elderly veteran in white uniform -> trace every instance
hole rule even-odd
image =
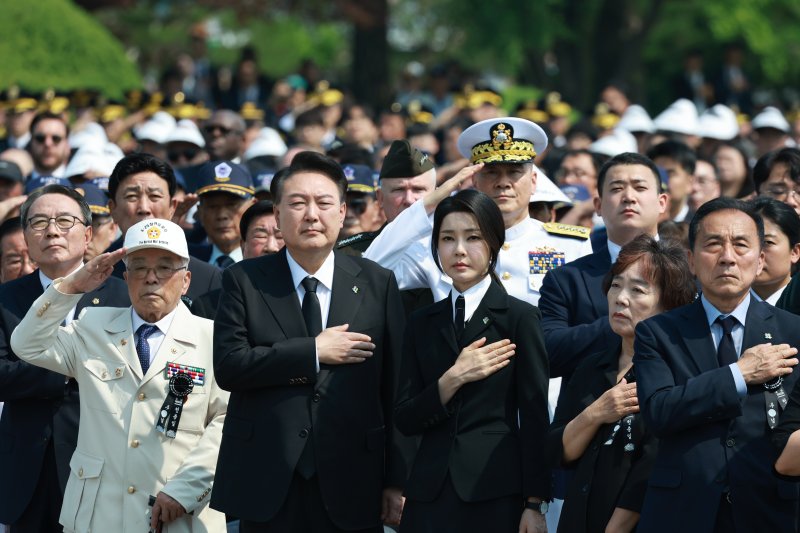
[[[180,299],[189,287],[191,275],[187,270],[189,256],[183,230],[169,220],[148,219],[129,228],[122,249],[97,256],[69,277],[56,279],[31,308],[11,337],[11,346],[21,359],[78,380],[82,394],[78,445],[70,463],[70,473],[59,521],[67,532],[146,532],[152,527],[167,532],[225,532],[225,516],[208,507],[228,397],[217,385],[213,373],[212,348],[213,322],[192,315]],[[114,264],[124,256],[127,269],[125,275],[132,304],[130,308],[88,308],[66,327],[60,325],[82,294],[93,290],[112,274]]]

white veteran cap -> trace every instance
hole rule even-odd
[[[481,121],[471,126],[461,133],[458,140],[458,149],[460,153],[474,164],[481,163],[521,163],[532,161],[537,155],[545,150],[548,144],[547,137],[543,129],[531,121],[514,117],[502,117]]]
[[[124,245],[128,254],[140,249],[153,248],[167,250],[184,259],[189,259],[188,247],[183,229],[176,224],[168,220],[158,219],[146,219],[129,228],[125,236]]]
[[[683,98],[674,102],[653,120],[657,130],[677,133],[687,135],[698,135],[699,121],[697,109],[694,103],[687,99]]]
[[[734,139],[739,134],[739,126],[735,112],[730,108],[723,104],[717,104],[702,113],[699,118],[699,130],[698,132],[701,137],[725,141]]]
[[[790,131],[790,125],[780,110],[773,106],[769,106],[765,108],[753,119],[751,124],[753,129],[772,128],[787,133]]]

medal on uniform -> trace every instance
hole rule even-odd
[[[169,377],[169,392],[164,403],[159,411],[156,426],[156,430],[164,434],[169,438],[175,438],[176,436],[182,409],[194,387],[193,377],[185,372],[178,372]]]

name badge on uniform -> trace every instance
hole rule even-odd
[[[181,372],[188,374],[192,379],[194,385],[203,386],[205,381],[205,369],[203,368],[184,365],[172,362],[168,362],[165,368],[165,378],[168,379]]]
[[[184,372],[180,371],[169,377],[169,392],[164,403],[159,411],[156,426],[157,431],[163,433],[169,438],[176,438],[180,418],[183,406],[194,387],[194,382],[192,377]]]
[[[565,253],[548,246],[529,251],[529,288],[535,291],[539,291],[546,273],[565,264]]]

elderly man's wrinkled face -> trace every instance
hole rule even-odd
[[[124,276],[128,286],[129,296],[134,308],[141,318],[150,323],[155,323],[174,310],[177,306],[182,295],[186,293],[190,285],[191,275],[186,266],[187,262],[175,254],[161,249],[147,248],[138,250],[129,254],[126,259],[126,270]]]

